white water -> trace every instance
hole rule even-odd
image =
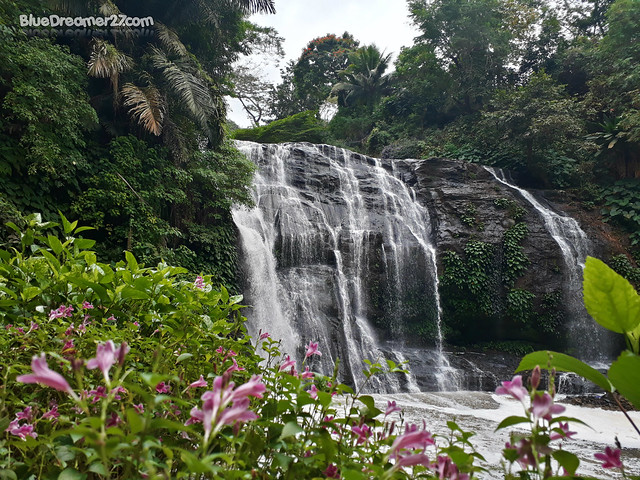
[[[502,450],[509,439],[509,432],[516,431],[527,432],[516,427],[510,427],[495,433],[495,429],[501,420],[509,416],[523,416],[524,412],[521,403],[512,399],[486,392],[460,392],[425,393],[413,394],[375,395],[378,407],[384,410],[388,401],[393,400],[404,412],[405,422],[421,424],[425,420],[427,429],[433,433],[446,434],[448,430],[445,422],[455,420],[463,430],[477,433],[469,439],[476,448],[485,458],[489,472],[479,478],[490,479],[504,479],[504,474],[500,467]],[[607,446],[615,448],[615,438],[619,438],[622,448],[622,458],[627,474],[640,474],[640,438],[621,412],[563,404],[567,409],[562,415],[583,420],[587,425],[569,421],[570,429],[578,434],[570,440],[563,442],[563,448],[577,455],[581,461],[578,473],[585,475],[594,475],[600,478],[623,478],[619,474],[603,469],[600,462],[593,457],[595,453],[604,451]],[[629,412],[636,425],[640,423],[640,412]],[[397,420],[399,415],[395,413],[391,420]],[[562,396],[558,395],[557,401],[562,404]]]
[[[302,144],[266,146],[238,141],[238,148],[259,166],[254,182],[256,207],[252,210],[234,209],[233,216],[240,233],[246,279],[248,286],[247,299],[255,307],[248,315],[250,328],[254,336],[259,328],[283,339],[284,350],[301,357],[301,346],[311,341],[319,341],[323,355],[313,367],[321,366],[324,374],[331,374],[332,363],[339,357],[345,373],[357,386],[362,384],[363,360],[403,362],[404,357],[398,349],[382,349],[369,321],[370,308],[366,283],[368,272],[378,256],[385,266],[386,279],[395,291],[396,303],[405,289],[404,280],[405,272],[415,270],[419,261],[426,272],[411,272],[426,276],[421,295],[435,303],[435,318],[431,319],[438,330],[436,357],[436,377],[441,390],[457,388],[455,370],[450,366],[442,347],[443,341],[440,329],[440,305],[437,286],[436,251],[431,241],[430,220],[427,210],[416,202],[414,193],[377,160],[363,157],[335,147]],[[320,157],[325,183],[290,172],[300,166],[292,158],[296,148],[309,157]],[[377,391],[397,391],[402,387],[410,391],[418,391],[416,380],[410,375],[402,381],[396,376],[373,385]],[[379,237],[382,247],[371,247]],[[333,314],[326,314],[332,308],[338,308]]]
[[[542,204],[529,192],[508,181],[503,170],[485,166],[484,168],[496,178],[500,183],[517,192],[536,210],[541,217],[547,230],[558,245],[563,257],[567,279],[565,291],[565,297],[570,307],[571,320],[569,324],[570,334],[570,339],[577,355],[584,359],[593,360],[602,358],[608,343],[604,329],[598,326],[584,309],[582,295],[582,274],[587,256],[591,248],[589,239],[576,220],[568,216],[559,214]]]

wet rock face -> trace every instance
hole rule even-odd
[[[436,273],[432,265],[437,262],[446,339],[468,344],[485,341],[524,340],[546,346],[557,346],[561,325],[554,330],[543,322],[558,321],[565,305],[559,297],[566,293],[567,271],[561,250],[536,209],[515,190],[500,182],[483,166],[439,158],[424,160],[375,159],[326,145],[297,144],[283,145],[252,145],[250,155],[260,168],[256,178],[256,203],[262,213],[254,219],[245,219],[244,229],[252,229],[274,256],[277,272],[277,289],[286,326],[298,332],[297,346],[320,340],[326,350],[320,361],[328,369],[340,357],[342,378],[354,378],[363,358],[375,358],[382,349],[384,356],[399,362],[411,356],[416,363],[426,357],[419,348],[436,343],[437,335]],[[467,248],[478,243],[488,245],[489,259],[480,269],[487,285],[472,292],[476,300],[468,300],[471,278],[457,278],[455,289],[446,283],[448,257],[455,253],[462,262],[473,262]],[[510,258],[505,252],[506,233],[522,222],[527,230],[517,244],[528,264],[509,281],[505,280]],[[451,361],[472,374],[459,383],[469,389],[492,389],[501,378],[479,373],[462,357]],[[518,311],[506,299],[514,289],[527,294],[531,304]],[[430,388],[436,380],[416,374],[419,386]],[[273,312],[265,311],[262,326],[274,321]],[[260,282],[247,278],[245,291],[251,292],[251,282]],[[247,303],[254,304],[260,300],[247,294]],[[379,345],[387,340],[394,340],[390,348]],[[433,371],[433,365],[425,363],[424,372]],[[527,323],[514,316],[527,314]],[[549,205],[537,191],[536,199]]]

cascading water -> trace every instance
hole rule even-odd
[[[486,170],[494,176],[497,181],[520,194],[540,215],[548,232],[559,246],[564,260],[566,273],[568,280],[565,285],[565,296],[569,305],[569,310],[572,318],[569,323],[570,333],[570,339],[577,355],[586,360],[594,361],[600,360],[608,345],[604,329],[598,326],[589,316],[583,306],[581,287],[582,283],[582,273],[590,247],[590,243],[585,233],[575,219],[559,214],[544,206],[529,192],[508,181],[502,169],[484,166]]]
[[[455,371],[450,365],[442,348],[435,248],[431,241],[431,223],[427,210],[415,200],[415,196],[405,183],[393,175],[392,167],[377,160],[334,147],[305,144],[267,145],[239,142],[237,147],[256,163],[259,169],[255,177],[255,209],[234,209],[233,216],[239,230],[244,262],[247,301],[255,307],[248,315],[254,335],[259,328],[283,339],[284,350],[300,358],[303,353],[302,346],[310,341],[319,341],[323,348],[323,357],[313,359],[312,368],[329,375],[334,361],[340,358],[342,378],[358,385],[364,380],[361,371],[364,359],[401,362],[405,359],[398,341],[380,341],[372,323],[402,334],[403,315],[420,315],[437,330],[438,346],[434,352],[433,371],[439,388],[443,390],[455,389]],[[418,390],[415,380],[411,374],[407,378],[387,377],[374,386],[376,391]],[[406,295],[421,302],[420,308],[407,302]]]

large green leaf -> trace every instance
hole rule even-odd
[[[640,356],[634,354],[628,351],[624,351],[620,356],[612,365],[609,370],[609,378],[611,382],[620,393],[633,404],[635,408],[640,409]]]
[[[542,368],[554,368],[558,371],[573,372],[594,383],[606,391],[611,392],[612,388],[611,384],[607,378],[600,372],[581,361],[568,355],[557,352],[547,351],[538,351],[526,355],[521,361],[515,372],[526,370],[532,370],[538,365]]]
[[[592,257],[588,257],[584,271],[584,301],[588,312],[599,324],[608,329],[618,333],[632,332],[640,323],[640,297],[629,282],[601,261]]]

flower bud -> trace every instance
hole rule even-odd
[[[537,389],[540,383],[541,375],[541,370],[539,365],[536,365],[536,366],[533,370],[530,378],[531,386],[534,390]]]

